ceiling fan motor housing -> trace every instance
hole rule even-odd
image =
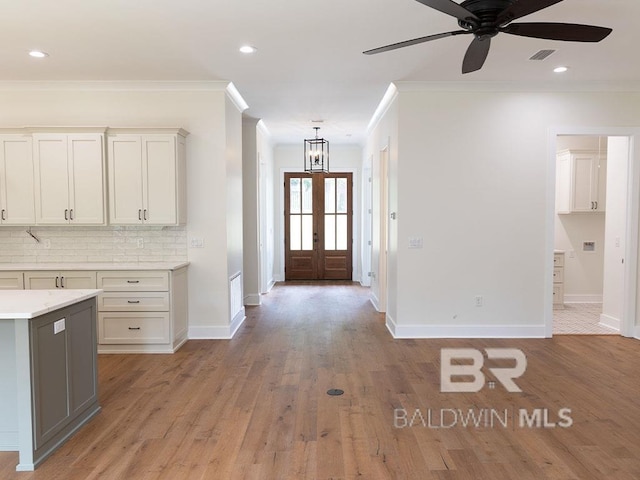
[[[471,32],[478,38],[482,40],[487,38],[491,38],[495,36],[499,33],[497,21],[500,14],[512,4],[516,0],[466,0],[460,5],[480,19],[480,22],[471,17],[465,20],[459,19],[458,23],[462,28]]]

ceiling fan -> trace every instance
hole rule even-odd
[[[585,42],[600,42],[613,31],[609,28],[589,25],[562,23],[511,23],[512,21],[551,6],[564,0],[466,0],[459,4],[451,0],[415,0],[421,3],[458,19],[459,30],[417,38],[365,51],[366,55],[375,54],[451,36],[471,34],[475,37],[468,48],[462,64],[462,74],[469,73],[481,69],[488,55],[492,38],[500,33],[553,40]]]

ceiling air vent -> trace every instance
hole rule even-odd
[[[531,57],[530,56],[530,60],[539,60],[539,61],[543,60],[547,58],[551,55],[557,51],[552,49],[548,49],[546,50],[541,50],[536,53]]]

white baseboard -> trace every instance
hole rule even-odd
[[[189,340],[205,339],[209,340],[226,339],[231,339],[240,327],[246,318],[245,314],[244,306],[236,316],[230,325],[224,326],[193,326],[189,327]]]
[[[380,312],[379,303],[379,301],[377,297],[373,291],[371,291],[370,294],[369,299],[376,311]]]
[[[267,286],[266,291],[262,292],[263,293],[269,293],[271,289],[272,289],[276,282],[272,279],[273,280],[270,280]]]
[[[275,274],[277,275],[274,275],[273,282],[280,282],[284,281],[284,275],[279,274]]]
[[[566,294],[565,292],[564,299],[564,303],[603,303],[603,295],[581,294]]]
[[[636,326],[634,329],[634,333],[633,334],[635,338],[640,340],[640,326]]]
[[[615,330],[619,332],[621,327],[621,323],[620,319],[605,314],[601,314],[600,317],[599,325]]]
[[[261,295],[257,293],[253,293],[255,294],[248,294],[244,296],[243,302],[245,306],[257,306],[261,305]]]
[[[393,319],[387,315],[386,325],[392,335],[396,339],[414,339],[437,338],[546,338],[544,325],[406,325],[397,325]]]

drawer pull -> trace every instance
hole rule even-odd
[[[128,303],[131,304],[138,304],[141,302],[138,300],[128,300]]]
[[[139,327],[128,327],[129,330],[141,330],[141,328]]]
[[[132,284],[137,284],[141,281],[137,280],[127,280],[127,283]]]

